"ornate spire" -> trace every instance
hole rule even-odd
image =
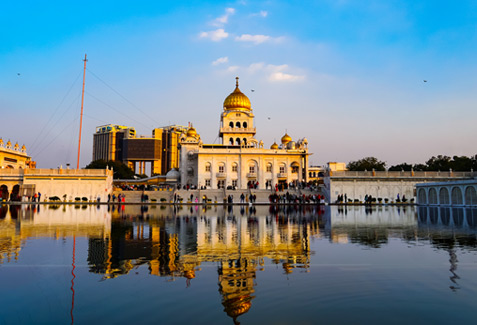
[[[236,79],[236,88],[240,87],[239,86],[239,77],[234,78]]]

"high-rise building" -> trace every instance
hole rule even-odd
[[[142,136],[137,136],[134,128],[132,127],[109,124],[108,125],[98,126],[94,135],[93,146],[93,160],[98,160],[100,159],[108,161],[112,160],[122,162],[126,164],[138,174],[162,175],[166,175],[171,169],[179,167],[179,143],[180,135],[188,129],[188,127],[177,125],[172,125],[153,129],[152,137]]]
[[[123,161],[123,139],[131,138],[135,138],[136,132],[133,127],[124,126],[112,124],[105,125],[96,127],[96,131],[93,137],[93,161],[97,160],[114,161]]]

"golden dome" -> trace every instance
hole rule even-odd
[[[19,146],[17,142],[14,146],[14,149],[17,150],[19,149]]]
[[[197,133],[194,127],[190,127],[187,132],[187,137],[196,137],[197,135]]]
[[[278,146],[275,141],[271,146],[270,149],[278,149]]]
[[[292,141],[292,138],[286,133],[281,139],[282,144],[287,144],[287,143]]]
[[[11,147],[11,141],[9,140],[6,145],[7,147]]]
[[[225,110],[238,110],[247,111],[251,110],[251,104],[249,99],[246,95],[241,92],[238,86],[238,77],[236,77],[236,87],[234,91],[226,98],[223,105]]]

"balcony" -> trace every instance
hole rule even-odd
[[[221,127],[220,129],[220,133],[235,133],[239,134],[244,133],[255,134],[256,132],[256,128],[237,128],[225,127]]]
[[[226,173],[222,172],[218,172],[217,174],[216,172],[216,178],[226,178]]]
[[[277,178],[287,178],[287,173],[277,173]]]
[[[246,176],[248,178],[256,178],[257,177],[257,173],[247,173]]]

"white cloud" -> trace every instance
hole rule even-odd
[[[235,37],[236,42],[237,41],[244,42],[250,42],[255,44],[259,44],[267,42],[275,42],[275,43],[280,42],[285,38],[281,37],[276,37],[276,38],[266,35],[259,35],[243,34],[240,36]]]
[[[216,66],[217,65],[225,63],[229,62],[228,61],[228,57],[221,57],[216,60],[212,62],[212,65]]]
[[[280,72],[275,72],[269,75],[269,79],[270,81],[283,82],[294,82],[303,80],[305,77],[301,75],[294,75],[286,73]]]
[[[266,35],[256,35],[244,34],[240,36],[238,36],[234,39],[237,41],[247,42],[251,42],[255,44],[259,44],[270,40],[271,37]]]
[[[199,35],[200,38],[206,38],[216,42],[220,41],[223,39],[227,38],[229,35],[225,30],[220,28],[214,31],[205,32],[201,32]]]
[[[241,67],[237,66],[230,66],[227,68],[227,72],[235,72]]]
[[[246,67],[234,66],[230,66],[225,70],[230,73],[234,73],[238,71],[246,72],[251,75],[256,74],[261,74],[265,76],[268,81],[275,82],[296,82],[301,81],[305,79],[305,75],[296,74],[289,72],[290,68],[287,64],[279,65],[266,64],[262,62],[253,63]]]
[[[253,16],[251,17],[255,16],[259,16],[264,18],[268,16],[268,12],[263,10],[257,13],[254,13],[249,16]]]
[[[228,21],[228,20],[231,15],[235,14],[235,9],[233,8],[226,8],[225,13],[224,15],[215,19],[212,23],[212,25],[220,27],[229,22]]]

